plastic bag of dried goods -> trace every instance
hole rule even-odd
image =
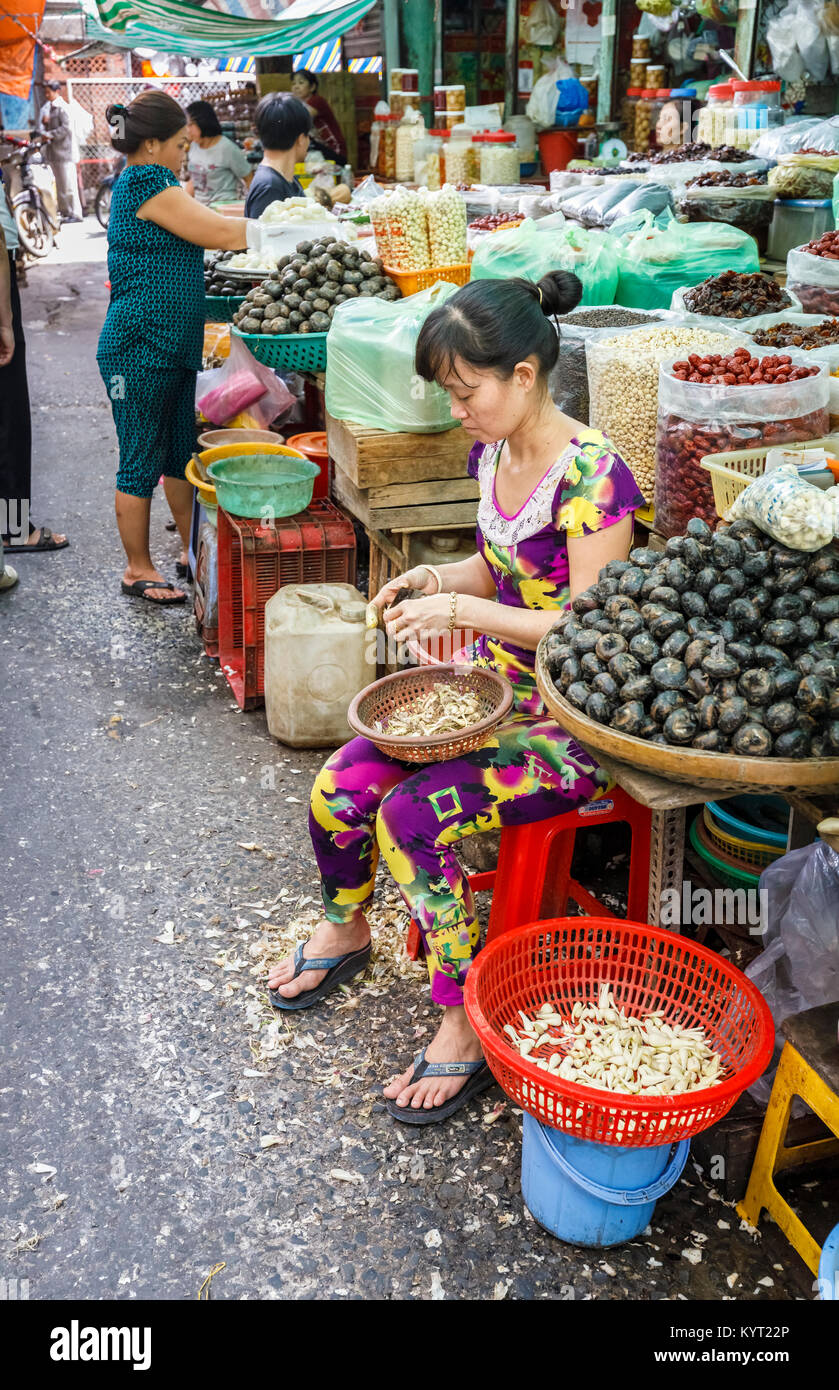
[[[443,281],[424,291],[394,302],[370,297],[351,299],[338,306],[327,338],[326,409],[333,417],[392,432],[432,433],[450,429],[458,423],[452,417],[448,395],[439,385],[416,378],[415,351],[420,328],[429,312],[443,304],[458,288]]]
[[[739,494],[727,513],[726,520],[749,520],[774,539],[794,550],[816,551],[834,540],[835,509],[829,493],[818,488],[801,477],[795,465],[787,464],[765,473]]]
[[[759,271],[759,257],[755,239],[746,233],[723,223],[682,224],[673,220],[662,229],[651,224],[619,241],[618,259],[619,277],[615,301],[628,307],[669,309],[674,291],[683,286],[691,286],[726,269],[749,272]]]

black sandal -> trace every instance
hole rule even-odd
[[[295,970],[288,984],[306,970],[327,970],[327,974],[318,986],[292,999],[287,999],[274,990],[269,990],[269,999],[274,1008],[284,1011],[294,1011],[311,1007],[340,985],[349,981],[366,969],[371,957],[371,944],[342,956],[330,958],[303,958],[305,942],[298,945],[294,957]]]
[[[430,1063],[425,1060],[426,1049],[422,1049],[415,1059],[410,1086],[426,1076],[447,1076],[464,1075],[469,1078],[457,1093],[441,1105],[430,1108],[414,1108],[410,1105],[398,1106],[395,1099],[388,1099],[386,1103],[389,1114],[401,1122],[420,1126],[444,1121],[477,1095],[495,1084],[495,1079],[485,1060],[459,1063]]]
[[[139,580],[128,586],[124,580],[121,585],[123,594],[142,599],[156,606],[165,606],[185,603],[187,595],[183,594],[179,597],[163,598],[146,598],[146,591],[150,589],[173,589],[177,586],[165,581],[151,581]]]
[[[69,540],[57,542],[50,528],[46,526],[37,527],[33,526],[29,530],[30,537],[35,531],[40,529],[41,534],[36,544],[11,544],[3,543],[4,554],[21,554],[55,551],[65,548],[69,545]]]

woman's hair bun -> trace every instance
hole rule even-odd
[[[583,287],[579,278],[573,273],[561,269],[547,273],[538,283],[541,306],[545,315],[550,317],[563,315],[572,311],[579,303],[583,294]]]
[[[108,106],[105,113],[107,124],[113,124],[116,119],[120,117],[124,118],[128,115],[128,111],[124,104],[119,103],[115,103]]]

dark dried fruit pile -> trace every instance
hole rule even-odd
[[[294,254],[283,257],[269,277],[250,291],[234,316],[234,322],[242,332],[252,334],[303,334],[328,332],[337,307],[347,299],[364,296],[393,300],[401,298],[401,291],[384,271],[381,261],[373,261],[366,251],[360,251],[350,244],[325,238],[314,243],[306,241],[299,243]]]
[[[757,273],[741,273],[729,270],[717,276],[709,277],[685,293],[683,297],[685,308],[694,313],[717,317],[742,318],[779,311],[790,306],[792,301],[787,293],[769,276]]]
[[[716,187],[720,186],[736,188],[766,185],[766,174],[753,174],[739,173],[735,174],[725,171],[705,173],[689,180],[686,187]]]
[[[839,231],[828,231],[818,238],[799,248],[802,252],[832,260],[839,260]]]
[[[796,366],[788,354],[777,356],[768,355],[761,358],[751,356],[748,348],[740,347],[729,354],[691,355],[687,359],[673,362],[672,373],[677,379],[711,386],[718,385],[734,386],[741,385],[781,384],[788,381],[794,381],[818,374],[819,367]]]
[[[806,758],[839,756],[839,557],[830,545],[811,554],[790,550],[743,520],[713,532],[702,520],[690,521],[685,535],[669,539],[663,552],[642,548],[604,566],[597,583],[579,595],[544,640],[543,654],[550,676],[565,699],[596,722],[655,743],[756,757]]]
[[[839,319],[833,318],[818,325],[806,327],[789,322],[781,322],[755,332],[752,336],[755,344],[763,346],[802,348],[808,350],[839,342]]]
[[[722,145],[713,148],[706,158],[719,162],[732,163],[740,163],[745,162],[751,158],[749,152],[727,145]]]

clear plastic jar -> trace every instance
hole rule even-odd
[[[646,75],[646,87],[659,89],[664,86],[665,78],[665,68],[663,64],[653,63],[651,62],[647,64]]]
[[[448,110],[445,113],[446,127],[449,131],[453,129],[464,122],[465,118],[464,112],[460,112]]]
[[[390,74],[390,91],[418,92],[418,69],[394,68]]]
[[[414,146],[417,139],[425,130],[420,114],[409,107],[397,127],[396,134],[395,156],[396,180],[401,183],[409,183],[414,181]]]
[[[480,152],[480,183],[489,186],[514,186],[518,184],[520,160],[514,134],[501,131],[486,133],[481,137]]]
[[[441,158],[442,152],[440,132],[423,131],[413,142],[413,180],[418,186],[436,190],[442,186],[441,171]]]
[[[649,149],[651,141],[654,137],[655,126],[659,107],[656,101],[656,89],[650,89],[644,88],[637,102],[635,112],[635,146],[636,150],[643,153]]]
[[[638,101],[641,96],[641,88],[630,87],[621,102],[620,111],[620,137],[630,150],[635,148],[635,114]]]
[[[379,172],[382,178],[394,180],[396,176],[396,143],[397,127],[400,118],[392,114],[383,118],[383,128],[380,140],[380,165]]]
[[[781,82],[759,80],[747,82],[736,81],[732,83],[734,111],[736,115],[738,130],[752,133],[755,139],[759,131],[783,124],[784,118],[780,108],[781,92]]]
[[[446,109],[450,112],[464,112],[466,104],[466,92],[465,85],[456,84],[447,86],[446,91]]]
[[[454,185],[470,185],[477,182],[479,174],[478,163],[478,148],[473,142],[473,131],[461,124],[453,129],[443,148],[445,163],[445,182]]]
[[[730,127],[736,123],[733,114],[733,88],[731,83],[718,83],[709,87],[706,107],[700,109],[697,126],[697,140],[715,147],[730,142],[729,137]]]
[[[447,103],[446,97],[447,87],[440,85],[435,85],[433,89],[433,105],[435,112],[440,111],[445,111]]]
[[[371,170],[375,173],[379,173],[380,169],[379,165],[381,148],[381,139],[383,128],[383,117],[380,115],[375,115],[371,125],[370,144],[370,164]]]
[[[449,127],[447,123],[447,117],[444,109],[441,110],[437,109],[434,113],[434,129],[443,132],[448,132]]]
[[[636,36],[632,37],[632,47],[631,58],[633,62],[646,62],[650,56],[650,43],[649,38]]]
[[[389,92],[388,104],[390,108],[391,114],[401,118],[409,108],[419,108],[419,93],[407,90],[393,91]]]

